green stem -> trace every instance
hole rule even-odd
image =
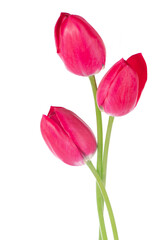
[[[106,178],[107,166],[108,154],[110,139],[112,127],[114,119],[114,117],[112,116],[110,116],[108,121],[108,125],[106,135],[105,143],[104,148],[103,159],[102,163],[103,161],[103,168],[102,168],[103,170],[102,179],[105,187],[106,182]]]
[[[108,153],[110,138],[114,117],[110,116],[109,119],[108,125],[105,142],[103,160],[102,162],[103,144],[103,139],[102,122],[101,113],[97,105],[96,96],[97,87],[96,84],[95,76],[91,76],[89,77],[91,84],[94,98],[96,114],[97,124],[97,145],[98,143],[97,152],[97,170],[98,176],[104,185],[104,191],[105,189],[106,177],[107,165]],[[103,235],[105,231],[106,233],[103,213],[104,199],[103,199],[101,194],[100,193],[99,186],[98,188],[96,184],[97,204],[98,211],[100,226],[101,234],[99,234],[99,240],[104,239],[102,240],[106,239]],[[109,205],[108,212],[110,217],[114,239],[114,240],[118,240],[118,235],[114,217],[110,203],[109,201]],[[105,233],[106,237],[108,236]]]
[[[97,170],[100,176],[102,177],[102,162],[103,146],[103,138],[102,121],[101,112],[98,107],[96,99],[96,95],[97,87],[95,77],[94,75],[90,76],[89,77],[93,93],[94,100],[96,113],[97,127],[97,145],[98,143],[97,150]]]
[[[102,180],[105,188],[106,183],[106,179],[107,167],[108,153],[110,141],[111,134],[114,118],[113,116],[110,116],[108,121],[108,125],[106,133],[105,143],[104,145],[103,160],[102,159],[103,165],[103,171]],[[118,235],[116,225],[115,223],[115,234],[113,229],[114,238],[115,236],[117,239]],[[102,204],[102,210],[104,207],[104,198]]]
[[[89,168],[96,179],[98,185],[103,197],[105,203],[107,208],[111,224],[113,232],[114,238],[114,240],[118,240],[119,239],[118,236],[117,230],[114,217],[111,205],[106,191],[102,180],[101,179],[94,166],[91,161],[86,161],[86,164]]]
[[[102,180],[105,188],[106,183],[106,179],[107,167],[108,153],[110,141],[111,134],[114,118],[113,116],[110,116],[108,121],[108,125],[106,135],[104,147],[103,158],[103,168],[102,166],[103,171]],[[112,228],[114,237],[114,239],[118,239],[118,234],[117,230],[116,223],[114,223],[114,229],[112,224]],[[102,210],[104,207],[104,198],[102,204]],[[115,221],[114,219],[113,217],[113,221]]]
[[[90,76],[89,77],[92,89],[94,99],[96,115],[97,127],[97,171],[100,177],[102,178],[103,171],[102,168],[102,162],[103,144],[103,135],[102,124],[102,120],[101,113],[97,105],[96,97],[97,87],[95,77],[94,75]],[[101,234],[99,232],[99,240],[104,239],[102,240],[107,239],[107,236],[105,228],[105,223],[104,221],[102,204],[103,200],[101,193],[98,186],[96,184],[96,188],[97,206],[98,214],[99,218]]]
[[[110,139],[112,127],[114,119],[114,117],[110,116],[108,121],[108,125],[106,133],[105,143],[104,145],[103,160],[103,171],[102,180],[104,184],[105,187],[106,183],[106,179],[107,167],[108,154]],[[102,205],[102,209],[104,209],[104,200],[103,198]]]

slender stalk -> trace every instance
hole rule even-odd
[[[99,204],[97,204],[98,215],[99,219],[100,226],[99,235],[100,239],[104,240],[108,240],[107,233],[106,234],[106,229],[104,219],[102,208],[103,207]],[[98,186],[97,185],[97,190],[98,188],[97,193],[99,190],[101,195],[101,192]],[[102,198],[100,194],[100,199],[96,201],[98,202],[99,201],[101,201],[101,197]],[[99,197],[99,192],[98,195]]]
[[[107,128],[105,141],[104,145],[104,149],[102,161],[103,165],[102,170],[103,168],[102,180],[105,188],[106,182],[107,166],[108,157],[108,153],[110,141],[111,134],[114,118],[113,116],[110,116],[108,121],[108,125]],[[102,212],[104,208],[104,198],[102,201]],[[118,237],[118,232],[117,235]],[[117,233],[117,230],[116,231]]]
[[[96,84],[95,76],[91,76],[89,77],[91,84],[94,98],[96,114],[97,124],[97,141],[98,145],[97,150],[97,172],[95,172],[95,174],[99,174],[98,176],[104,185],[103,186],[105,191],[106,177],[107,165],[108,153],[110,138],[113,123],[114,117],[110,116],[109,119],[106,136],[105,142],[103,159],[102,160],[103,148],[103,137],[102,122],[101,113],[97,105],[96,96],[97,87]],[[106,199],[103,199],[98,188],[96,184],[97,202],[97,206],[99,218],[101,234],[99,232],[99,240],[105,239],[102,234],[104,234],[104,232],[105,224],[103,215],[104,201]],[[114,240],[118,240],[118,235],[114,217],[110,202],[109,203],[108,212],[110,217],[114,239]]]
[[[91,161],[86,161],[86,164],[89,168],[96,179],[98,185],[103,197],[105,203],[107,208],[111,224],[113,232],[114,238],[114,240],[118,240],[119,239],[118,236],[116,225],[112,209],[107,193],[105,189],[104,184],[100,177]]]
[[[107,128],[105,141],[104,148],[103,156],[102,160],[103,158],[102,164],[103,162],[103,169],[102,180],[104,184],[105,187],[106,183],[106,179],[107,167],[108,154],[110,139],[112,127],[114,119],[114,117],[110,116],[108,121],[108,125]],[[102,211],[104,208],[104,198],[102,201]]]
[[[102,170],[103,168],[102,180],[104,184],[105,187],[106,181],[106,177],[107,167],[108,153],[110,141],[111,132],[114,119],[114,117],[112,116],[110,116],[108,121],[108,125],[106,135],[104,147],[103,159],[102,163],[103,161],[103,165]]]
[[[98,143],[97,150],[97,170],[100,176],[102,176],[102,162],[103,146],[103,136],[102,121],[101,112],[98,107],[97,103],[96,98],[97,87],[95,77],[94,75],[90,76],[89,77],[93,93],[94,100],[95,106],[96,115],[97,125],[97,145]]]
[[[102,167],[102,163],[103,145],[103,135],[102,124],[102,120],[101,113],[97,105],[96,96],[97,87],[95,77],[94,75],[90,76],[89,77],[92,89],[94,99],[96,115],[97,127],[97,171],[100,177],[102,178],[103,172]],[[105,228],[105,224],[103,214],[103,206],[102,208],[103,199],[100,191],[98,186],[96,184],[96,188],[97,206],[98,214],[99,218],[100,228],[99,236],[99,240],[106,239],[107,239],[107,236]]]

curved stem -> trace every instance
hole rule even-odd
[[[114,117],[112,116],[110,116],[108,121],[108,125],[106,135],[104,148],[103,159],[103,168],[102,168],[103,170],[102,179],[105,187],[106,182],[106,178],[107,166],[108,153],[110,140],[111,132],[114,119]]]
[[[90,76],[89,77],[93,93],[94,100],[95,106],[96,115],[97,125],[97,144],[98,142],[97,151],[97,170],[100,176],[102,176],[102,161],[103,145],[103,138],[102,121],[101,112],[98,107],[96,99],[96,95],[97,87],[95,77],[94,75]]]
[[[108,240],[107,234],[106,231],[105,223],[103,213],[101,204],[99,204],[97,203],[97,206],[99,220],[100,226],[99,234],[99,238],[103,240]],[[98,186],[96,184],[97,188],[96,190],[100,192],[100,195],[98,192],[97,196],[97,202],[98,202],[99,201],[100,203],[102,199],[101,192]]]
[[[107,167],[108,153],[110,141],[111,134],[113,122],[114,121],[114,117],[112,116],[110,116],[108,121],[108,125],[107,128],[105,141],[104,146],[103,158],[102,161],[103,165],[102,170],[103,168],[102,180],[105,188],[106,183],[106,179]],[[102,201],[102,212],[104,208],[104,198]]]
[[[91,161],[85,161],[86,164],[89,168],[96,179],[98,185],[103,197],[105,203],[107,208],[111,224],[113,232],[114,238],[114,240],[118,240],[119,239],[118,236],[116,225],[112,209],[107,193],[104,186],[103,182],[97,172],[94,166]]]
[[[96,96],[97,87],[95,77],[94,75],[90,76],[89,77],[92,89],[94,99],[96,115],[97,127],[97,165],[97,171],[100,177],[102,178],[103,171],[102,168],[102,162],[103,144],[103,135],[102,124],[102,120],[101,113],[97,105]],[[102,240],[107,239],[107,236],[105,228],[105,224],[103,214],[103,206],[102,208],[103,203],[103,199],[100,191],[98,186],[96,184],[96,188],[97,206],[98,214],[99,218],[100,228],[99,236],[99,240],[104,239]]]

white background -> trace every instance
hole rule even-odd
[[[160,20],[158,0],[147,1],[143,0],[136,0],[132,1],[126,0],[100,0],[96,1],[88,0],[75,1],[71,0],[44,0],[30,0],[26,1],[20,0],[2,0],[0,4],[0,152],[0,240],[7,240],[52,240],[60,240],[64,239],[77,240],[98,240],[98,219],[96,207],[95,188],[95,181],[87,167],[71,167],[56,159],[48,149],[41,136],[40,129],[40,122],[42,114],[47,114],[50,106],[63,106],[73,111],[88,123],[96,134],[96,126],[93,99],[90,84],[87,78],[77,76],[67,71],[57,54],[54,41],[54,26],[59,16],[62,11],[80,15],[84,17],[99,33],[105,42],[107,53],[106,68],[97,75],[98,84],[105,73],[113,64],[121,58],[127,59],[130,55],[141,52],[146,60],[148,67],[148,81],[136,109],[128,115],[115,119],[112,132],[108,166],[107,187],[115,216],[120,240],[143,240],[160,239],[160,163],[160,94],[160,34]],[[107,228],[109,240],[113,240],[111,229],[107,220]],[[106,129],[108,116],[103,114],[104,131]],[[96,155],[92,161],[96,165]],[[107,219],[107,211],[104,215]]]

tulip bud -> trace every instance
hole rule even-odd
[[[71,15],[67,13],[61,13],[61,14],[55,26],[55,40],[56,44],[57,52],[66,66],[68,70],[75,74],[82,76],[89,76],[99,72],[105,64],[106,52],[104,44],[100,36],[95,30],[86,20],[79,16],[75,15]]]
[[[107,113],[113,116],[121,116],[126,114],[133,110],[137,104],[143,89],[147,80],[147,67],[144,59],[141,53],[139,53],[132,56],[126,61],[122,59],[112,66],[112,67],[105,75],[99,85],[97,92],[97,103],[100,109],[102,109]]]
[[[44,139],[49,148],[56,157],[60,158],[64,162],[70,165],[76,166],[84,164],[84,160],[88,159],[93,155],[96,150],[96,141],[94,135],[89,127],[75,114],[69,110],[59,107],[51,107],[49,112],[47,116],[43,115],[41,121],[41,132]]]

